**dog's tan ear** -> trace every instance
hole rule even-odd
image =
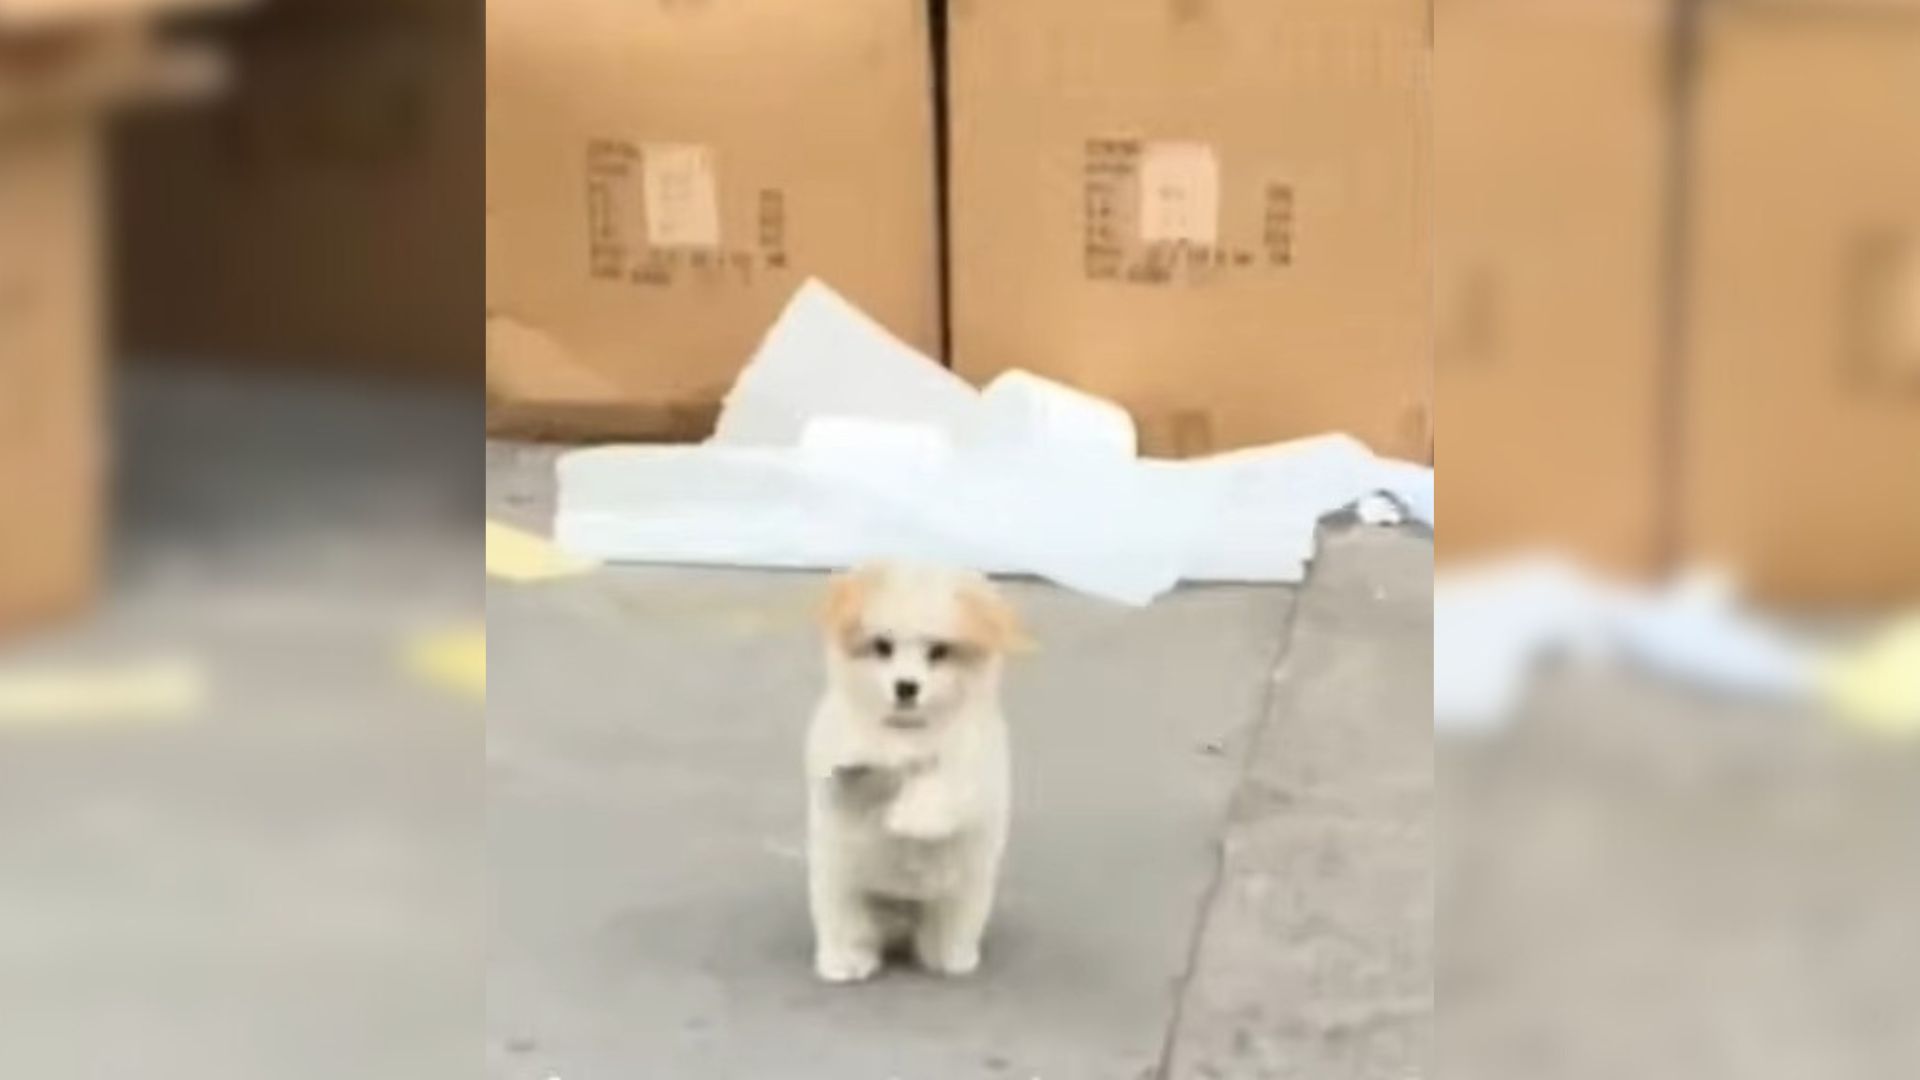
[[[822,626],[831,637],[843,640],[852,636],[858,628],[879,574],[876,568],[867,565],[834,575],[830,581],[821,614]]]
[[[959,596],[964,635],[973,644],[996,653],[1014,654],[1032,652],[1037,646],[1026,630],[1017,610],[989,583],[981,582],[963,587]]]

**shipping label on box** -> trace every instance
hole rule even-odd
[[[1277,177],[1262,181],[1259,220],[1223,222],[1223,170],[1220,152],[1206,141],[1090,138],[1085,145],[1084,274],[1088,281],[1119,281],[1143,285],[1202,284],[1227,274],[1244,275],[1280,271],[1293,263],[1293,185]]]
[[[647,287],[750,285],[764,277],[788,271],[785,192],[777,186],[750,188],[751,224],[744,228],[725,228],[718,156],[710,145],[682,143],[640,143],[618,139],[596,139],[586,147],[585,202],[588,274],[597,281]],[[733,221],[747,216],[736,212]]]

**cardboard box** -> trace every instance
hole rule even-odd
[[[1786,600],[1879,603],[1920,599],[1920,24],[1908,13],[1729,6],[1709,8],[1703,26],[1692,177],[1685,408],[1684,536],[1693,555],[1732,561],[1767,596]]]
[[[211,109],[143,116],[125,127],[116,149],[115,200],[123,253],[116,263],[119,320],[128,351],[143,356],[471,380],[482,370],[483,235],[482,6],[475,0],[395,0],[383,3],[278,0],[231,26],[235,73],[230,96]]]
[[[94,28],[114,24],[144,24],[155,18],[190,13],[202,13],[246,6],[254,0],[0,0],[0,30],[8,33],[37,32],[83,26]]]
[[[1339,429],[1393,454],[1424,459],[1431,449],[1430,22],[1427,0],[965,0],[952,4],[949,29],[951,347],[956,370],[980,382],[1007,368],[1025,368],[1119,400],[1135,413],[1148,451],[1186,455]]]
[[[104,283],[103,130],[109,110],[126,104],[195,98],[218,88],[225,74],[219,54],[200,43],[162,38],[155,21],[161,13],[205,6],[202,0],[0,0],[0,472],[0,635],[82,608],[96,590],[105,541],[108,440],[103,394],[108,333]]]
[[[700,3],[634,3],[629,0],[493,0],[488,6],[487,135],[488,427],[551,434],[694,438],[706,435],[725,391],[793,290],[809,276],[819,276],[904,339],[930,352],[938,345],[938,270],[929,24],[924,0],[710,0]]]
[[[1548,547],[1615,573],[1644,574],[1654,569],[1667,465],[1661,457],[1667,363],[1669,164],[1675,90],[1668,63],[1672,14],[1664,0],[1440,0],[1436,12],[1435,132],[1437,269],[1436,401],[1446,422],[1448,526],[1435,537],[1440,559]]]
[[[29,22],[27,30],[15,30],[14,14],[0,5],[0,126],[53,119],[94,120],[109,110],[123,105],[203,99],[223,87],[227,72],[224,56],[203,41],[162,39],[146,22],[117,21],[100,24]]]
[[[102,318],[99,273],[98,134],[91,120],[60,117],[0,126],[0,250],[0,508],[0,633],[80,607],[94,591],[102,537],[105,442],[102,403]]]

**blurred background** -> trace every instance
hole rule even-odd
[[[1439,907],[1435,1070],[1464,1077],[1889,1077],[1920,1070],[1920,643],[1920,76],[1920,6],[1906,0],[1432,0],[1431,86],[1432,358],[1412,355],[1428,400],[1374,405],[1376,431],[1449,458],[1435,604]],[[473,1075],[484,978],[481,539],[486,247],[482,2],[465,0],[0,0],[0,634],[0,1074],[104,1077]]]
[[[1920,1060],[1912,1017],[1920,1003],[1920,842],[1920,654],[1913,613],[1920,596],[1920,19],[1914,4],[1809,0],[1438,0],[1436,8],[1436,407],[1448,460],[1435,601],[1438,833],[1437,1073],[1473,1077],[1867,1077],[1911,1073]]]
[[[171,0],[5,0],[0,3],[0,634],[0,1073],[24,1076],[472,1076],[482,992],[480,543],[481,19],[478,3]]]

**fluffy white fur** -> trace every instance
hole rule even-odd
[[[876,565],[840,576],[832,587],[826,614],[827,690],[814,715],[807,743],[810,904],[816,939],[815,965],[818,977],[831,982],[862,981],[878,971],[886,954],[905,945],[928,971],[963,976],[978,967],[1009,823],[1009,743],[998,696],[1003,657],[1026,641],[1013,613],[988,582],[974,574],[931,567]]]

